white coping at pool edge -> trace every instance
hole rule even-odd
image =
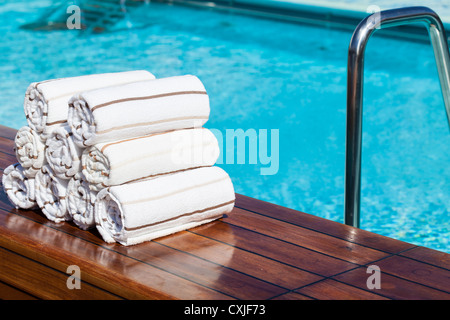
[[[359,1],[355,0],[339,1],[313,0],[270,0],[267,2],[281,2],[316,7],[322,9],[329,8],[335,10],[342,10],[350,13],[352,12],[356,15],[366,16],[369,6],[378,6],[382,10],[413,6],[424,6],[428,7],[437,13],[446,27],[446,30],[450,25],[450,1],[432,0],[423,1],[417,0],[371,0]]]
[[[260,5],[268,7],[280,8],[288,10],[291,9],[298,9],[306,11],[322,13],[327,12],[343,17],[348,17],[361,20],[370,14],[374,12],[373,9],[385,10],[413,6],[425,6],[436,12],[439,16],[448,33],[450,30],[450,0],[443,1],[441,0],[430,0],[426,1],[414,0],[363,0],[365,1],[349,0],[344,1],[342,0],[335,1],[321,0],[227,0],[232,4],[241,4]],[[201,3],[214,4],[214,0],[192,0],[192,1]],[[185,1],[189,2],[191,0],[167,0],[176,2],[179,1],[183,2]],[[372,8],[376,5],[378,8]]]

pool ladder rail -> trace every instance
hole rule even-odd
[[[441,86],[448,122],[450,127],[450,60],[449,51],[445,29],[440,18],[434,11],[427,7],[408,7],[376,12],[362,20],[356,28],[350,42],[348,56],[347,83],[346,155],[345,166],[345,183],[344,204],[345,224],[360,228],[360,205],[361,183],[362,121],[364,58],[365,48],[372,34],[379,29],[416,23],[423,23],[427,28],[433,49]]]

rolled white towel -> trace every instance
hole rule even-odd
[[[211,131],[205,128],[194,128],[154,134],[136,138],[121,140],[115,142],[98,144],[84,150],[82,157],[82,171],[93,190],[98,191],[106,187],[116,185],[169,173],[177,172],[193,168],[214,165],[218,158],[220,151],[217,139]]]
[[[98,192],[91,190],[89,183],[87,182],[82,173],[77,173],[68,183],[66,198],[69,214],[70,214],[75,224],[82,229],[85,230],[95,227],[94,214],[94,206]]]
[[[67,121],[68,109],[68,101],[74,94],[89,90],[138,81],[155,79],[154,75],[144,70],[132,71],[112,73],[97,74],[74,77],[55,79],[31,83],[27,89],[25,96],[24,105],[25,114],[30,127],[46,137],[53,129],[63,124]]]
[[[30,209],[37,208],[37,205],[35,195],[35,185],[34,178],[27,177],[22,166],[18,163],[10,165],[4,169],[2,178],[2,182],[3,188],[8,197],[9,201],[14,205],[16,209]]]
[[[99,192],[95,206],[95,218],[96,226],[104,241],[109,243],[118,242],[124,245],[132,245],[194,227],[214,220],[231,211],[234,205],[235,197],[233,185],[227,173],[219,167],[204,167],[164,176],[157,178],[106,188]]]
[[[78,147],[74,142],[72,133],[69,126],[61,127],[54,130],[49,136],[46,141],[45,156],[48,163],[56,177],[63,179],[70,179],[77,173],[81,171],[81,157],[83,149]]]
[[[190,75],[184,75],[134,83],[125,85],[110,87],[81,93],[73,96],[69,102],[68,122],[72,129],[76,143],[83,147],[116,140],[137,137],[153,133],[178,129],[200,127],[208,120],[210,111],[209,98],[202,83],[197,77]]]
[[[40,135],[34,130],[27,126],[24,126],[19,129],[16,134],[15,139],[15,151],[17,160],[21,165],[23,169],[24,173],[27,177],[34,177],[36,174],[46,162],[45,155],[45,144],[44,140],[42,140]]]
[[[35,183],[36,201],[45,216],[50,220],[55,222],[70,221],[72,217],[68,214],[66,198],[66,191],[69,180],[61,179],[57,178],[48,164],[42,167],[35,177]]]

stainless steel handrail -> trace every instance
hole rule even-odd
[[[355,30],[349,45],[348,61],[347,96],[346,152],[344,209],[345,207],[345,224],[360,228],[360,204],[361,180],[362,122],[363,88],[364,54],[366,45],[373,32],[379,29],[415,23],[423,23],[427,28],[433,48],[448,120],[450,127],[450,61],[449,50],[445,30],[439,16],[432,10],[426,7],[408,7],[404,8],[376,12],[362,20]]]

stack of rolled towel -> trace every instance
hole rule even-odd
[[[19,129],[15,138],[15,150],[18,162],[6,168],[3,175],[3,187],[14,206],[23,209],[39,208],[47,218],[55,222],[72,221],[79,227],[85,230],[96,227],[105,242],[118,242],[124,245],[136,244],[212,221],[231,211],[234,205],[235,195],[231,179],[225,171],[214,165],[218,158],[220,151],[217,140],[211,131],[203,127],[210,114],[209,98],[203,85],[197,77],[188,75],[157,79],[148,71],[130,71],[50,80],[31,84],[26,92],[24,107],[28,125]]]

